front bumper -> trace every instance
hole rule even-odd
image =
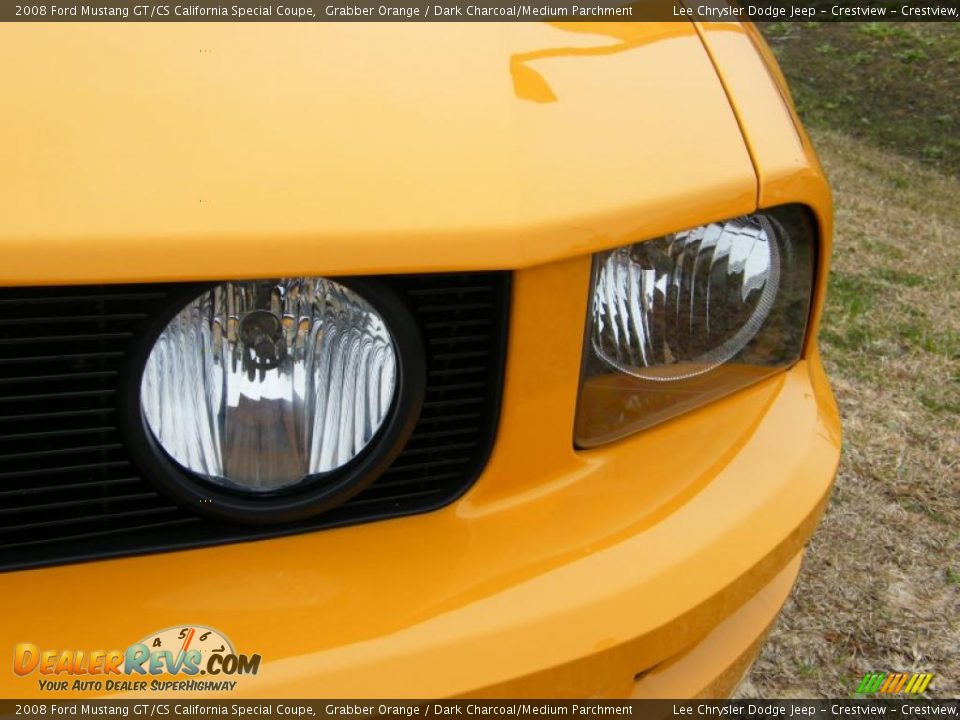
[[[291,697],[604,696],[724,692],[729,689],[782,602],[796,572],[798,556],[820,517],[837,467],[840,440],[838,416],[815,349],[792,369],[726,399],[619,442],[587,452],[575,452],[571,441],[582,333],[562,330],[543,318],[566,318],[563,328],[580,327],[586,310],[589,258],[577,258],[516,273],[501,427],[491,461],[477,484],[455,504],[429,514],[266,541],[0,575],[0,612],[9,619],[0,631],[1,646],[27,641],[46,648],[122,648],[166,626],[208,624],[230,637],[238,651],[262,655],[260,674],[241,678],[231,697]],[[36,675],[23,678],[0,672],[0,696],[25,697],[40,694]]]

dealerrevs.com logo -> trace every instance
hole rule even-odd
[[[36,676],[40,691],[140,692],[145,691],[229,691],[235,689],[237,682],[233,677],[258,674],[261,655],[237,653],[229,638],[213,628],[197,625],[188,625],[168,628],[152,634],[122,650],[105,650],[46,649],[29,642],[18,644],[14,649],[13,672],[21,677]]]

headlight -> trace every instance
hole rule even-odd
[[[412,426],[419,404],[416,388],[422,389],[422,356],[415,327],[391,298],[375,306],[365,295],[382,295],[384,291],[371,284],[357,289],[323,278],[286,278],[282,279],[229,282],[206,288],[185,304],[158,332],[142,365],[139,381],[140,412],[146,443],[159,450],[156,460],[170,462],[158,480],[180,498],[222,517],[256,521],[286,520],[314,513],[361,490],[390,460]]]
[[[786,206],[623,247],[595,256],[576,433],[577,445],[587,447],[612,440],[715,399],[767,376],[799,359],[805,333],[812,286],[814,230],[806,210],[798,206]]]

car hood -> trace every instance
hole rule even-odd
[[[747,211],[756,204],[756,178],[741,133],[711,62],[693,27],[686,23],[262,24],[50,24],[0,27],[0,95],[5,105],[0,157],[0,283],[42,283],[180,279],[278,274],[382,272],[527,266]]]

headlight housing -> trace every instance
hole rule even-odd
[[[815,235],[809,212],[801,206],[783,206],[612,250],[595,255],[575,437],[577,446],[588,447],[605,443],[667,419],[743,387],[795,362],[800,357],[808,318],[813,279]]]
[[[317,277],[238,281],[186,288],[143,345],[130,373],[136,407],[128,407],[133,439],[152,478],[178,500],[217,517],[245,522],[283,522],[315,514],[361,491],[380,474],[399,451],[414,424],[422,399],[424,376],[422,348],[415,324],[397,297],[385,285],[363,280],[336,281]]]

